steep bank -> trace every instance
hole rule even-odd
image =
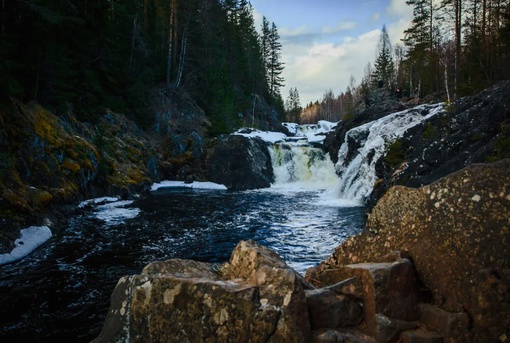
[[[471,324],[452,338],[451,342],[503,342],[509,337],[510,317],[510,263],[508,258],[510,251],[509,231],[510,195],[510,158],[491,164],[473,164],[430,185],[415,189],[398,186],[391,188],[379,201],[368,218],[366,230],[360,235],[351,238],[337,248],[334,253],[319,266],[307,273],[308,280],[320,286],[335,284],[343,279],[342,268],[347,265],[372,261],[382,261],[396,251],[402,251],[415,265],[422,284],[422,300],[435,305],[446,311],[467,314]]]
[[[374,133],[374,129],[386,124],[384,115],[395,112],[404,105],[412,105],[399,102],[388,94],[380,90],[377,94],[380,101],[366,108],[353,118],[340,122],[335,131],[328,135],[324,143],[336,163],[340,177],[345,177],[344,172],[362,147],[366,152],[360,156],[363,163],[371,166],[375,173],[369,191],[363,192],[370,195],[366,198],[370,209],[392,185],[403,185],[411,187],[419,187],[435,181],[472,163],[488,162],[510,157],[510,134],[508,121],[510,120],[510,81],[504,81],[472,97],[462,98],[432,116],[428,116],[427,108],[414,107],[424,118],[409,128],[402,134],[396,135],[396,131],[402,127],[395,127],[393,132],[387,128],[384,134],[393,138],[385,139],[383,155],[371,147],[381,135]],[[373,141],[366,141],[369,135],[373,136]],[[369,124],[379,121],[379,126]],[[349,130],[359,130],[356,134]],[[406,112],[401,112],[407,117]]]
[[[506,342],[509,336],[510,300],[508,217],[510,210],[510,159],[495,163],[471,165],[430,185],[417,189],[393,186],[374,208],[364,233],[346,240],[323,264],[308,270],[306,280],[286,265],[278,255],[253,241],[241,241],[234,250],[229,261],[222,265],[178,259],[150,263],[140,274],[121,278],[112,295],[110,310],[101,333],[94,342],[132,341],[203,342],[345,342],[368,343],[423,342]]]
[[[143,130],[122,114],[106,110],[92,123],[80,122],[70,109],[64,114],[57,115],[36,103],[25,104],[14,99],[0,108],[0,246],[0,253],[11,251],[22,227],[33,225],[49,226],[54,233],[58,233],[60,224],[80,200],[106,195],[126,198],[143,192],[151,183],[164,179],[188,181],[205,181],[210,179],[209,154],[220,141],[209,135],[211,124],[203,110],[185,93],[179,93],[163,88],[154,88],[151,94],[146,110],[154,116],[155,122],[151,127]],[[253,125],[268,130],[285,130],[277,119],[276,112],[261,99],[255,106],[238,115],[238,121],[231,125]]]

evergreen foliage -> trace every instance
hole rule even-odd
[[[374,70],[372,74],[372,78],[376,83],[380,83],[379,87],[380,86],[389,87],[393,86],[394,80],[395,66],[392,54],[392,47],[387,30],[385,24],[382,29],[378,44],[377,51],[376,59],[374,63]]]
[[[239,113],[249,112],[251,96],[257,95],[275,108],[282,108],[278,90],[284,84],[281,75],[283,64],[279,61],[281,45],[274,23],[269,33],[259,35],[254,27],[253,8],[247,0],[146,0],[120,1],[55,1],[28,0],[24,1],[2,1],[0,12],[1,25],[0,40],[0,94],[5,97],[16,97],[24,101],[35,100],[60,114],[71,109],[84,120],[96,121],[106,108],[125,113],[145,128],[153,122],[152,114],[146,110],[150,91],[159,88],[189,94],[210,118],[212,134],[226,132],[238,124]]]
[[[300,117],[302,108],[300,102],[299,93],[297,88],[290,88],[289,95],[285,103],[285,113],[286,117],[285,120],[291,122],[300,123]]]

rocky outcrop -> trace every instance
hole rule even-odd
[[[218,139],[215,146],[212,151],[208,162],[209,170],[209,180],[224,185],[230,190],[243,190],[269,187],[274,180],[273,171],[270,154],[266,143],[258,138],[253,139],[238,135],[231,135],[226,138]]]
[[[417,302],[416,273],[411,262],[397,254],[391,257],[394,261],[383,263],[367,263],[346,266],[341,272],[348,279],[322,288],[316,288],[284,263],[276,253],[252,241],[242,241],[235,248],[229,261],[221,266],[207,263],[179,260],[152,263],[145,267],[142,274],[121,278],[113,293],[110,310],[102,332],[93,343],[126,341],[135,342],[159,341],[172,342],[324,342],[396,342],[402,332],[418,329],[417,323],[411,322],[419,317]]]
[[[179,260],[152,263],[145,267],[142,274],[121,278],[112,296],[111,308],[101,334],[94,342],[111,342],[118,341],[145,342],[149,341],[168,342],[309,342],[311,338],[305,291],[309,286],[302,277],[290,268],[273,252],[253,242],[241,242],[235,249],[229,262],[220,267],[213,264]]]
[[[510,126],[509,122],[510,106],[510,80],[499,83],[475,96],[465,97],[445,106],[445,110],[406,130],[404,135],[391,144],[386,144],[384,155],[374,160],[376,176],[372,191],[366,200],[368,212],[392,185],[401,185],[412,187],[421,187],[474,163],[490,162],[510,157]],[[366,137],[358,137],[346,134],[349,130],[387,115],[402,110],[406,106],[415,108],[417,101],[401,103],[389,94],[385,94],[383,89],[372,94],[374,100],[364,110],[349,117],[339,123],[335,130],[326,137],[324,144],[334,163],[340,158],[341,165],[346,165],[357,153],[359,147],[364,145]],[[348,154],[339,157],[340,148],[344,142],[348,148]],[[373,154],[362,158],[371,162],[374,158]],[[420,103],[427,101],[440,102],[436,99],[420,99]],[[340,168],[336,170],[340,175],[345,169]],[[364,131],[365,136],[370,132]]]
[[[307,273],[308,280],[320,287],[338,282],[344,277],[341,272],[346,266],[370,261],[375,262],[387,260],[394,250],[406,251],[404,255],[414,262],[421,285],[421,299],[426,300],[440,309],[431,314],[430,308],[421,311],[423,320],[436,331],[443,331],[443,337],[450,342],[488,342],[505,341],[510,335],[510,262],[508,258],[510,252],[510,174],[510,159],[490,164],[475,164],[422,188],[414,189],[399,186],[391,188],[378,203],[369,215],[365,232],[346,241],[321,265]],[[433,323],[435,317],[444,318]]]
[[[141,191],[150,184],[148,167],[151,158],[155,153],[145,135],[130,121],[123,116],[107,111],[98,123],[94,125],[80,122],[70,113],[58,117],[36,103],[26,104],[13,100],[11,106],[3,107],[0,111],[0,212],[2,219],[0,223],[0,252],[10,251],[13,247],[13,242],[19,235],[20,226],[47,224],[49,217],[53,223],[51,228],[55,229],[58,224],[58,212],[72,210],[73,204],[82,199],[106,194],[124,196]]]

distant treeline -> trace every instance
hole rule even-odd
[[[315,122],[321,119],[337,121],[346,115],[350,116],[355,105],[364,99],[373,88],[385,87],[397,96],[422,98],[434,94],[438,97],[450,102],[462,96],[475,94],[499,81],[510,79],[510,0],[407,0],[406,4],[413,7],[413,19],[410,27],[404,31],[404,38],[401,43],[392,46],[384,26],[376,50],[376,58],[373,64],[365,66],[363,79],[358,85],[352,76],[350,82],[345,92],[335,96],[331,90],[325,91],[323,99],[308,104],[301,111],[301,123]]]
[[[140,0],[124,1],[102,0],[68,0],[64,1],[15,0],[0,2],[0,93],[3,98],[15,97],[24,101],[34,100],[59,113],[73,110],[82,120],[95,121],[105,108],[125,113],[142,126],[149,126],[155,117],[146,110],[149,93],[156,88],[182,92],[195,101],[208,115],[212,124],[211,131],[217,133],[226,131],[228,122],[250,107],[254,99],[263,99],[278,111],[283,112],[283,103],[279,91],[283,83],[279,36],[275,24],[270,25],[265,18],[260,35],[255,28],[252,8],[247,0]]]

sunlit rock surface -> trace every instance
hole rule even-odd
[[[491,164],[473,164],[430,185],[417,189],[412,189],[399,186],[391,188],[375,207],[368,218],[366,231],[360,235],[348,239],[321,265],[307,273],[308,278],[316,284],[327,284],[332,282],[331,275],[342,266],[370,261],[376,261],[396,250],[405,251],[413,262],[426,290],[421,297],[448,312],[467,314],[472,326],[461,333],[457,332],[449,342],[480,342],[497,341],[502,337],[510,337],[510,236],[509,232],[510,226],[510,159]]]
[[[120,280],[112,296],[111,308],[102,332],[95,342],[127,341],[132,342],[204,342],[310,342],[311,335],[304,289],[308,287],[303,278],[284,263],[277,254],[253,242],[249,241],[240,243],[234,251],[229,262],[220,267],[213,264],[181,260],[172,260],[149,264],[140,275],[125,277]]]

